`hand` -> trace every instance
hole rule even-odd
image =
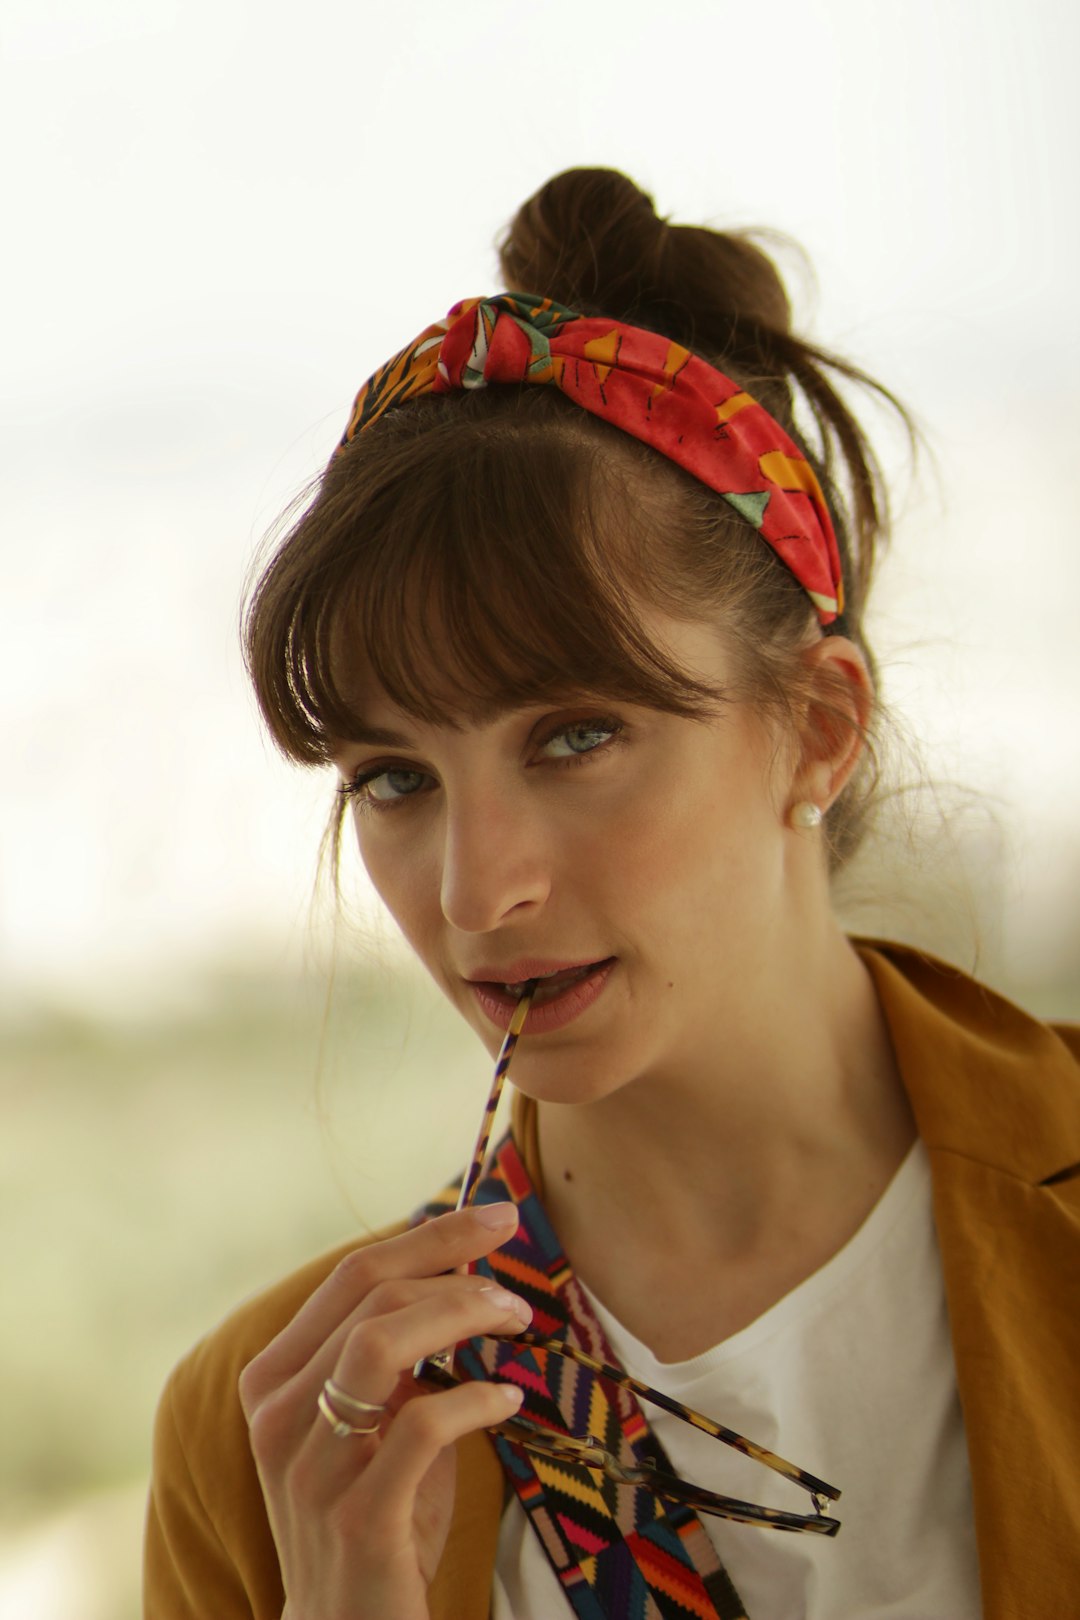
[[[517,1210],[509,1203],[458,1211],[347,1256],[276,1339],[242,1371],[240,1395],[282,1570],[288,1620],[428,1620],[427,1590],[445,1545],[454,1499],[455,1442],[470,1432],[496,1425],[519,1409],[522,1392],[505,1384],[474,1381],[435,1395],[420,1392],[411,1374],[416,1361],[472,1336],[522,1330],[532,1317],[528,1305],[479,1276],[462,1275],[456,1269],[493,1251],[514,1235]],[[339,1438],[316,1405],[328,1377],[355,1398],[385,1407],[377,1433]],[[363,1426],[365,1419],[342,1410],[342,1418]]]

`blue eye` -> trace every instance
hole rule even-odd
[[[339,786],[338,793],[361,812],[393,811],[411,800],[427,796],[438,784],[428,772],[404,766],[374,764],[358,771],[354,777]],[[602,716],[579,720],[558,727],[536,745],[537,753],[532,756],[533,763],[547,761],[560,766],[582,765],[625,739],[623,722]]]
[[[543,749],[555,758],[569,759],[586,755],[601,747],[621,731],[621,726],[613,720],[599,719],[575,722],[556,731],[543,745]]]
[[[415,770],[384,768],[362,773],[339,789],[346,797],[363,806],[383,808],[389,807],[415,795],[421,790],[426,779],[424,773]]]

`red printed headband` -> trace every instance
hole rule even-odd
[[[484,387],[490,384],[553,384],[584,409],[646,443],[721,495],[776,553],[812,599],[822,625],[831,624],[844,609],[839,548],[824,496],[812,466],[777,421],[733,380],[681,346],[657,334],[604,318],[583,317],[550,299],[524,294],[504,294],[485,299],[464,299],[379,370],[361,387],[338,451],[395,404],[418,395]]]

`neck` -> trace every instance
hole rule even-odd
[[[600,1100],[580,1105],[539,1104],[538,1136],[547,1208],[571,1258],[592,1257],[582,1275],[603,1298],[613,1296],[601,1275],[605,1253],[645,1269],[671,1255],[747,1268],[781,1244],[808,1241],[815,1252],[869,1211],[914,1138],[914,1124],[878,1001],[868,974],[846,938],[834,927],[825,948],[776,978],[743,1009],[738,1028],[699,1032],[694,1063],[676,1076],[642,1077]]]

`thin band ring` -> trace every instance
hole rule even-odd
[[[331,1377],[325,1381],[323,1388],[328,1400],[334,1405],[362,1416],[369,1416],[376,1413],[381,1416],[386,1410],[385,1404],[368,1403],[350,1394],[339,1386]]]
[[[319,1394],[317,1401],[318,1410],[328,1423],[335,1437],[341,1439],[372,1434],[378,1431],[379,1425],[378,1421],[370,1427],[358,1427],[344,1421],[332,1406],[324,1388]]]

